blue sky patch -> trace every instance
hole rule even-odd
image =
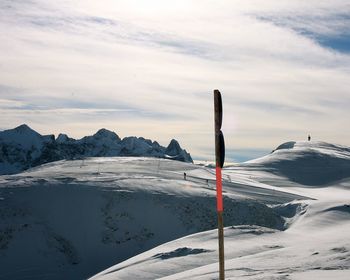
[[[294,15],[296,16],[276,16],[272,15],[262,16],[255,16],[258,20],[271,23],[282,28],[288,28],[303,36],[310,38],[320,45],[326,48],[343,53],[350,53],[350,32],[348,26],[350,26],[350,15],[346,14],[334,14],[322,17],[318,16]]]

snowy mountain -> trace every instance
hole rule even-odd
[[[94,157],[81,159],[58,161],[38,166],[20,174],[0,176],[0,279],[85,279],[91,276],[93,280],[122,279],[217,279],[217,250],[215,173],[213,169],[183,162],[164,159],[135,157]],[[226,272],[227,278],[244,279],[348,279],[350,274],[350,246],[348,235],[350,228],[350,177],[336,177],[322,185],[302,185],[299,180],[291,180],[287,173],[279,172],[278,162],[294,163],[291,167],[313,164],[313,174],[323,174],[323,167],[305,152],[311,148],[321,156],[330,152],[332,144],[296,142],[287,149],[279,149],[266,157],[255,161],[225,168],[223,172]],[[349,147],[336,146],[337,151],[332,158],[343,158],[349,163]],[[342,166],[343,161],[333,161],[330,170],[337,169],[336,163]],[[187,175],[187,180],[182,176],[185,171]],[[61,136],[66,143],[68,137]]]
[[[70,138],[66,134],[61,134],[55,139],[54,135],[43,136],[36,132],[26,125],[22,125],[16,128],[0,132],[0,174],[12,174],[41,164],[64,159],[70,159],[86,157],[127,156],[138,156],[164,158],[168,158],[188,162],[193,162],[189,153],[182,149],[177,141],[172,139],[168,147],[162,147],[157,142],[142,138],[132,137],[127,137],[120,139],[118,135],[105,129],[100,129],[96,134],[77,140]]]
[[[253,169],[257,167],[264,168],[272,173],[285,176],[290,180],[304,185],[317,186],[325,185],[344,178],[350,177],[350,147],[332,144],[324,142],[315,141],[307,142],[302,141],[300,142],[288,142],[283,144],[278,147],[270,154],[264,157],[250,161],[245,164],[245,167]]]
[[[43,149],[54,142],[54,135],[43,136],[31,129],[26,125],[22,125],[13,129],[0,132],[0,174],[9,174],[21,171],[34,165],[37,160],[41,157]]]

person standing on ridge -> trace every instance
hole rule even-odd
[[[308,141],[311,141],[311,137],[312,136],[308,135]]]

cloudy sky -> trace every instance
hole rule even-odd
[[[291,140],[304,140],[310,132],[312,139],[350,145],[350,2],[346,0],[255,1],[239,0],[186,0],[182,1],[152,0],[59,1],[43,0],[0,0],[0,131],[26,123],[42,134],[66,133],[75,138],[93,134],[102,127],[115,131],[121,137],[135,135],[157,140],[164,146],[174,137],[197,159],[213,160],[213,88],[222,91],[224,105],[224,120],[223,127],[229,160],[242,160],[264,154],[283,142]]]

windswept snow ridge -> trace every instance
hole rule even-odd
[[[326,186],[330,183],[350,177],[350,148],[345,146],[331,144],[323,142],[313,141],[308,142],[288,142],[281,145],[269,155],[255,160],[249,161],[244,166],[251,169],[263,167],[270,172],[278,175],[282,175],[286,177],[290,180],[303,185],[316,186]]]
[[[189,153],[182,149],[177,141],[172,139],[168,147],[162,147],[156,141],[152,142],[151,140],[140,137],[126,137],[122,139],[115,133],[105,129],[101,129],[93,135],[84,137],[79,140],[73,139],[62,133],[55,139],[54,135],[43,136],[36,132],[26,125],[22,125],[16,128],[0,132],[0,174],[13,174],[41,164],[64,159],[73,159],[87,157],[137,156],[163,158],[167,158],[187,162],[193,162]]]

